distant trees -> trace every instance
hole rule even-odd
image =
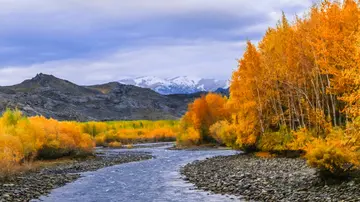
[[[20,167],[24,163],[31,162],[38,159],[56,159],[60,157],[86,155],[92,153],[96,143],[99,146],[120,147],[124,144],[130,144],[138,142],[147,142],[170,141],[175,140],[178,125],[178,121],[125,121],[103,122],[91,122],[83,123],[67,121],[59,121],[52,119],[48,119],[42,116],[26,117],[18,110],[13,111],[7,110],[0,118],[0,177],[11,173],[16,167]]]

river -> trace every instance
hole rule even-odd
[[[92,172],[82,173],[82,177],[76,181],[54,190],[47,196],[40,197],[40,201],[59,202],[110,202],[114,201],[135,202],[161,202],[165,201],[174,202],[199,202],[204,201],[208,202],[229,201],[237,201],[236,197],[213,194],[207,192],[198,190],[191,184],[184,181],[179,171],[182,166],[193,161],[221,155],[231,155],[237,152],[230,150],[203,150],[199,151],[177,150],[167,150],[173,144],[166,145],[160,144],[159,147],[154,147],[154,143],[149,147],[133,149],[130,151],[138,151],[151,152],[155,158],[148,160],[123,164],[105,168]],[[114,150],[114,152],[126,152],[129,150]]]

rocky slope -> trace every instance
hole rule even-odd
[[[167,96],[161,95],[149,89],[144,89],[136,86],[120,84],[116,82],[92,86],[80,86],[65,80],[59,79],[52,75],[38,74],[37,76],[21,83],[13,86],[0,87],[0,112],[2,112],[7,108],[17,108],[24,112],[27,116],[41,115],[61,120],[75,120],[79,121],[98,120],[125,120],[146,119],[150,120],[167,119],[177,119],[186,111],[188,103],[200,95],[198,94],[183,96]]]

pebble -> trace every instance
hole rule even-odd
[[[315,169],[308,167],[304,159],[284,158],[272,158],[268,159],[256,157],[250,154],[240,154],[238,155],[216,157],[191,163],[182,168],[181,172],[189,182],[194,183],[198,189],[209,190],[218,194],[227,194],[237,196],[246,201],[319,201],[359,201],[360,195],[360,188],[359,179],[351,179],[353,180],[328,184],[328,182],[322,180],[318,175]]]

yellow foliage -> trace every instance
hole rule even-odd
[[[286,127],[283,126],[279,131],[275,132],[265,132],[261,137],[257,145],[260,150],[265,151],[282,151],[289,150],[288,145],[291,141],[292,141],[293,137],[289,132]]]
[[[200,132],[193,128],[194,127],[190,127],[186,129],[186,131],[179,133],[178,137],[177,138],[177,144],[181,145],[186,146],[198,145],[200,142]]]
[[[96,146],[108,146],[109,143],[114,142],[119,142],[123,144],[128,144],[150,142],[160,142],[173,141],[176,139],[176,135],[178,128],[178,121],[113,121],[111,122],[96,122],[84,123],[83,128],[84,132],[89,132],[95,135]]]
[[[102,135],[97,135],[95,138],[96,145],[99,146],[106,146],[106,141],[105,143],[106,137],[104,134],[100,134]]]
[[[358,147],[347,144],[341,140],[332,138],[320,139],[316,139],[309,144],[308,144],[305,150],[306,154],[305,156],[309,164],[310,165],[319,169],[323,172],[330,172],[335,175],[341,175],[353,169],[358,169],[360,164],[359,163],[359,154]]]
[[[291,150],[305,150],[307,144],[313,141],[314,139],[313,135],[305,128],[301,128],[300,130],[296,131],[292,131],[291,134],[293,138],[287,145],[287,147]]]
[[[115,142],[110,142],[108,145],[109,147],[114,148],[121,148],[122,146],[123,145],[119,142],[113,141]]]
[[[211,135],[218,143],[223,144],[224,144],[229,147],[236,148],[237,148],[237,145],[235,143],[237,139],[236,125],[232,124],[225,120],[223,121],[221,121],[214,124],[210,127],[210,133]]]
[[[99,146],[119,147],[125,143],[127,148],[132,148],[132,143],[143,142],[171,141],[175,140],[178,127],[178,121],[123,121],[101,122],[92,122],[82,123],[70,121],[59,121],[38,116],[27,118],[18,110],[14,111],[7,110],[0,119],[0,164],[1,166],[0,173],[6,173],[23,162],[30,161],[41,158],[48,159],[52,159],[70,155],[83,155],[91,152],[95,146],[95,142]]]
[[[127,149],[131,149],[134,148],[133,144],[129,144],[125,146]]]
[[[6,170],[18,165],[22,162],[29,160],[30,161],[37,158],[60,157],[64,155],[75,155],[81,153],[87,153],[92,152],[93,146],[93,139],[88,135],[83,133],[79,125],[71,122],[60,122],[42,117],[38,117],[26,118],[19,110],[13,111],[7,110],[0,119],[0,154],[1,164],[4,170],[0,172],[6,172]]]

